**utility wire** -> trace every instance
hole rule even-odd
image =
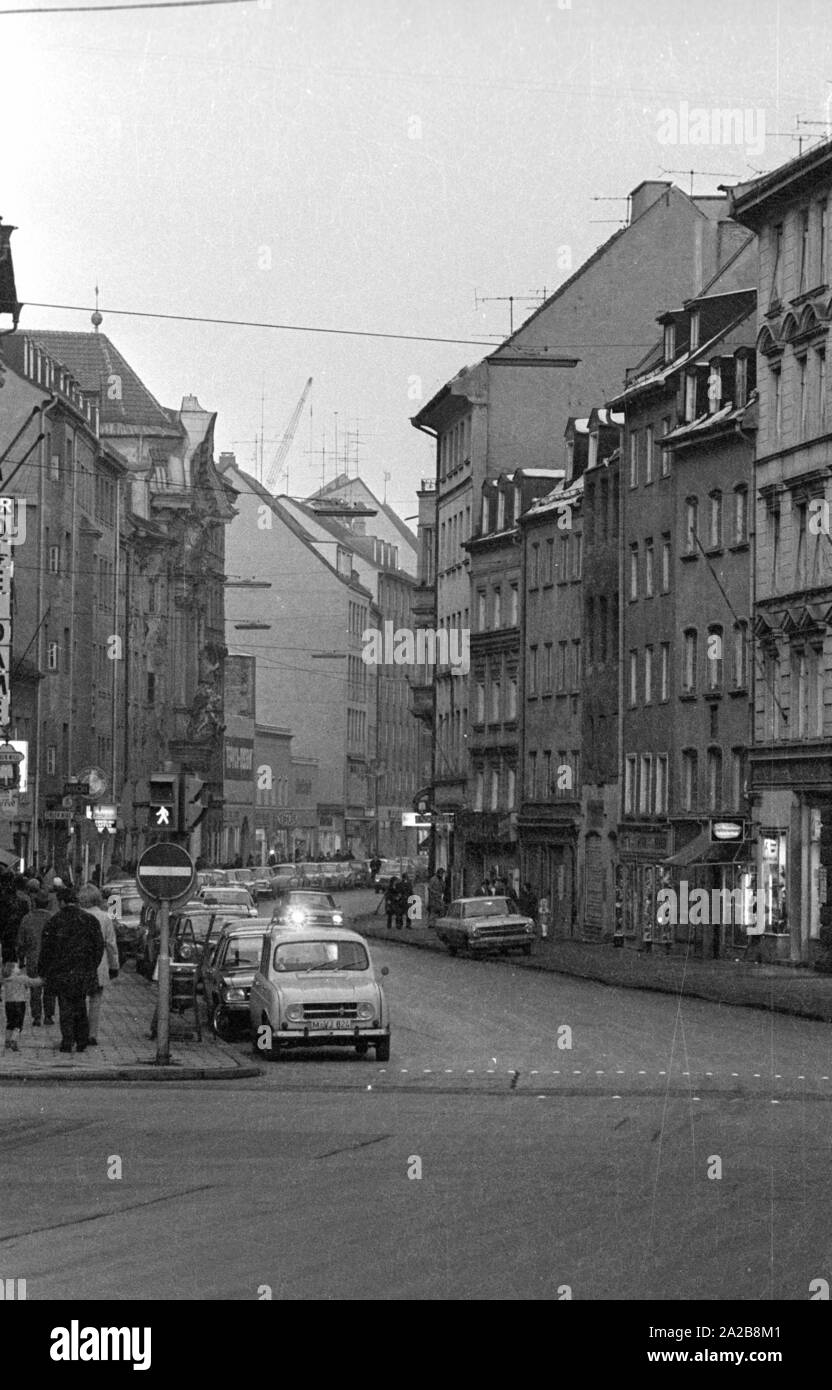
[[[6,15],[23,15],[73,13],[95,13],[109,11],[159,10],[172,8],[195,7],[211,5],[251,3],[251,0],[133,0],[125,4],[97,4],[54,6],[42,6],[8,9],[0,9],[0,18]]]

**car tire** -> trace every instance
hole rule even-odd
[[[210,1015],[212,1031],[220,1040],[227,1041],[230,1036],[230,1024],[227,1013],[220,1002],[217,1001],[212,1003]]]
[[[376,1061],[384,1061],[386,1062],[390,1060],[391,1046],[391,1040],[389,1036],[380,1040],[375,1044]]]
[[[360,1041],[355,1044],[355,1049],[357,1057],[360,1059],[366,1058],[369,1050],[369,1043],[366,1041]]]

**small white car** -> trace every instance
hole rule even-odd
[[[373,1046],[378,1062],[390,1059],[391,1036],[388,1004],[363,937],[346,929],[287,928],[275,925],[264,938],[260,965],[254,977],[249,998],[250,1022],[257,1050],[277,1060],[291,1047],[352,1046],[360,1058]]]
[[[518,949],[525,955],[531,955],[534,936],[534,921],[520,913],[506,897],[477,897],[454,900],[436,923],[436,936],[448,946],[449,955],[456,955],[458,951],[467,950],[473,955],[495,949],[505,954],[510,949]]]

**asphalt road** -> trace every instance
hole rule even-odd
[[[29,1298],[257,1299],[269,1288],[274,1299],[558,1299],[569,1289],[574,1299],[808,1299],[813,1279],[832,1279],[832,1079],[829,1027],[822,1024],[521,971],[506,962],[469,961],[384,945],[373,952],[388,967],[394,1034],[389,1064],[329,1052],[268,1064],[261,1080],[171,1086],[10,1088],[2,1092],[0,1136],[0,1260],[4,1277],[26,1277]]]

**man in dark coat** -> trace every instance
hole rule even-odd
[[[6,872],[0,875],[0,955],[4,963],[14,960],[16,956],[17,940],[20,924],[30,907],[29,900],[17,891],[13,874]]]
[[[62,901],[59,910],[47,923],[43,930],[38,973],[44,980],[45,988],[57,995],[59,1004],[62,1052],[71,1052],[74,1044],[78,1053],[85,1052],[89,1037],[89,1023],[87,1011],[87,996],[96,988],[98,967],[104,951],[104,940],[100,925],[95,917],[79,908],[73,891],[64,889],[61,894]]]

